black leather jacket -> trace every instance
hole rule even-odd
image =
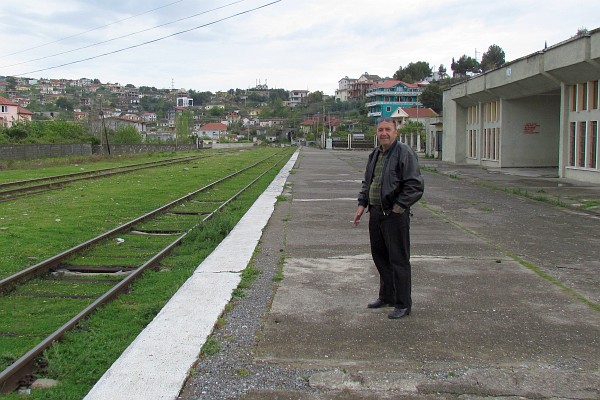
[[[382,182],[381,197],[383,212],[388,215],[395,203],[399,204],[403,210],[407,210],[422,197],[424,189],[424,182],[419,170],[418,159],[413,150],[408,146],[402,143],[395,141],[390,148],[383,171]],[[370,155],[368,161],[362,187],[358,199],[358,204],[367,207],[369,204],[368,192],[369,194],[369,187],[373,178],[375,163],[381,151],[379,146]]]

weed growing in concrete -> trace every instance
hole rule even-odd
[[[207,357],[212,356],[220,352],[221,350],[221,346],[219,342],[215,339],[211,337],[206,340],[206,341],[201,350],[200,354],[203,356]]]

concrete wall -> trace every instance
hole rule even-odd
[[[580,181],[583,181],[596,184],[600,184],[600,174],[596,172],[588,170],[579,169],[573,168],[567,168],[565,172],[564,178],[572,179]]]
[[[17,160],[75,156],[89,156],[93,154],[108,154],[106,147],[105,145],[103,149],[100,145],[93,146],[89,144],[17,144],[13,145],[0,145],[0,160]],[[141,144],[137,145],[110,145],[111,155],[117,155],[141,153],[166,152],[197,150],[196,145],[178,145],[178,146],[163,144]]]
[[[443,95],[443,106],[444,110],[443,123],[444,130],[443,139],[442,160],[454,163],[464,163],[466,156],[466,136],[465,132],[466,120],[466,109],[457,104],[446,91]]]
[[[557,167],[559,163],[560,115],[561,96],[547,95],[549,96],[536,96],[520,99],[502,101],[502,117],[500,146],[501,144],[500,167]]]
[[[179,145],[175,146],[174,144],[147,144],[125,145],[110,144],[110,154],[113,155],[134,154],[141,153],[164,152],[168,152],[185,151],[196,150],[197,148],[195,144]],[[109,154],[106,146],[95,145],[92,150],[94,154]]]
[[[35,144],[31,145],[21,144],[23,145],[16,144],[14,145],[0,145],[0,160],[18,160],[71,156],[88,156],[92,154],[92,146],[89,144]]]
[[[217,149],[221,149],[240,148],[250,148],[254,146],[256,144],[252,143],[213,143],[212,148]]]

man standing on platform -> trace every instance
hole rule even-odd
[[[365,174],[358,200],[358,208],[353,223],[357,226],[366,208],[370,214],[369,223],[369,234],[372,257],[380,276],[379,296],[376,300],[368,304],[368,308],[379,308],[392,305],[395,309],[389,313],[388,318],[397,319],[410,315],[412,306],[411,287],[410,240],[409,234],[410,216],[410,207],[423,196],[424,184],[419,168],[417,156],[410,147],[397,141],[398,133],[393,118],[377,118],[376,133],[379,145],[369,156]]]

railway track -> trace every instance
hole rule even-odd
[[[197,228],[233,201],[268,173],[279,166],[287,157],[281,154],[274,154],[229,174],[171,202],[8,277],[0,280],[0,309],[11,311],[4,314],[0,326],[0,336],[27,336],[19,345],[22,355],[0,373],[0,392],[9,392],[30,381],[36,359],[52,344],[101,306],[115,298],[124,291],[149,268],[154,268],[193,230]]]
[[[195,155],[189,156],[127,165],[123,166],[99,169],[68,174],[36,178],[24,180],[0,183],[0,202],[14,200],[22,197],[45,193],[52,190],[59,190],[68,184],[83,180],[94,179],[138,171],[145,169],[154,168],[192,161],[201,158],[210,157],[207,155]]]

